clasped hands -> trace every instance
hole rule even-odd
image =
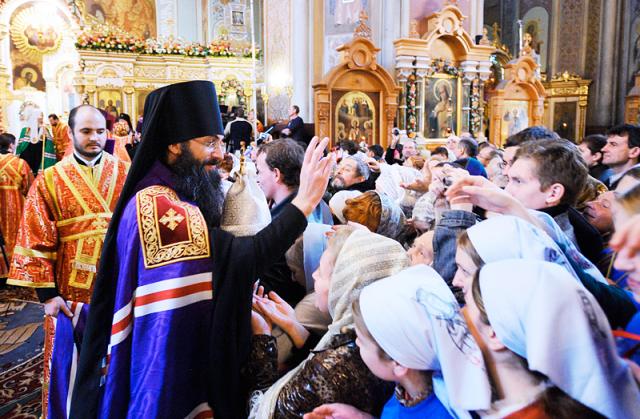
[[[261,334],[271,335],[272,330],[274,325],[280,327],[291,339],[296,348],[302,348],[309,336],[309,332],[304,327],[297,319],[293,308],[275,292],[271,291],[266,296],[264,292],[264,287],[259,285],[257,280],[254,286],[254,292],[252,306],[252,330],[254,335]]]

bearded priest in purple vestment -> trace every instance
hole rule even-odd
[[[71,418],[237,418],[245,416],[243,395],[240,388],[239,372],[250,350],[252,285],[256,278],[284,254],[306,227],[306,218],[318,204],[326,188],[332,161],[322,155],[328,141],[315,138],[306,151],[298,194],[278,218],[253,237],[235,237],[219,228],[223,199],[216,166],[223,158],[223,128],[214,85],[206,80],[171,85],[151,92],[145,103],[145,130],[106,236],[80,356],[71,406]]]

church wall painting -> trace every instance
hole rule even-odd
[[[43,55],[55,52],[59,49],[62,39],[62,33],[65,29],[66,20],[60,11],[48,4],[41,1],[27,2],[15,10],[10,20],[10,54],[12,66],[13,84],[13,89],[18,90],[27,88],[45,91],[46,85],[43,76]],[[46,9],[46,16],[41,12]]]
[[[100,21],[116,26],[133,35],[144,38],[154,38],[157,36],[156,13],[155,0],[85,0],[86,12]]]
[[[152,90],[139,90],[137,91],[136,102],[136,108],[137,114],[136,117],[135,115],[136,121],[139,116],[143,115],[145,102],[147,97],[151,91]]]
[[[123,108],[122,93],[118,90],[105,89],[98,92],[98,108],[106,111],[112,115],[116,118],[118,117],[119,113],[123,112]]]
[[[459,99],[460,82],[458,78],[439,74],[428,78],[425,88],[425,105],[426,119],[425,138],[446,138],[449,134],[458,132],[458,122],[460,118],[459,107],[458,103]]]
[[[33,88],[40,91],[45,91],[45,82],[43,78],[41,69],[42,69],[41,65],[35,65],[27,63],[20,65],[14,66],[13,71],[14,90],[18,90],[26,88]]]
[[[340,62],[339,54],[336,50],[339,46],[348,42],[353,38],[353,33],[358,23],[360,12],[364,10],[371,19],[371,13],[370,0],[325,0],[324,5],[325,10],[324,17],[324,74]]]
[[[500,144],[503,144],[508,137],[516,133],[529,126],[529,108],[530,104],[529,101],[517,100],[505,100],[503,103],[501,131],[500,136]]]
[[[530,44],[533,49],[539,56],[539,63],[542,72],[546,72],[548,55],[549,35],[549,15],[546,9],[542,7],[533,7],[524,14],[523,21],[523,37],[527,38],[530,35]]]
[[[633,20],[631,24],[629,40],[630,42],[628,70],[628,77],[625,94],[634,86],[635,76],[640,70],[640,15]]]
[[[210,40],[225,38],[235,43],[242,48],[249,47],[251,40],[251,19],[252,15],[250,5],[247,0],[237,0],[232,2],[227,0],[209,0],[208,26],[209,36]],[[262,48],[262,10],[260,1],[255,0],[253,13],[255,37],[256,44],[258,48]]]
[[[348,140],[359,142],[364,141],[371,145],[376,142],[377,122],[376,102],[378,98],[373,98],[369,95],[378,95],[378,93],[367,93],[359,91],[351,91],[345,93],[341,96],[337,94],[338,98],[334,106],[335,112],[335,118],[334,137],[337,141]]]

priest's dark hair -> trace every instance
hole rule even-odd
[[[11,145],[15,143],[15,136],[9,133],[2,133],[4,134],[0,134],[0,154],[5,154],[9,153],[9,149]]]
[[[224,131],[215,88],[211,81],[192,81],[167,86],[151,92],[147,98],[144,107],[145,129],[111,220],[105,238],[91,302],[91,306],[80,353],[70,412],[71,418],[92,418],[98,416],[101,371],[100,364],[105,356],[110,337],[115,301],[117,266],[115,258],[117,253],[116,240],[119,225],[125,208],[141,187],[139,183],[165,152],[168,146],[200,137],[222,135]],[[208,401],[212,407],[220,405],[221,418],[232,416],[222,414],[226,407],[224,398],[232,399],[233,387],[220,389],[224,384],[216,381],[217,377],[211,373],[213,384],[209,392]],[[215,361],[224,362],[226,354],[215,353]],[[79,107],[71,111],[69,122],[71,127],[74,113]],[[250,329],[246,340],[250,341]],[[221,320],[214,318],[218,325]],[[248,303],[250,317],[250,299]]]
[[[76,115],[79,110],[83,108],[88,107],[93,109],[104,117],[102,111],[95,107],[89,104],[82,104],[72,109],[69,114],[68,122],[69,128],[70,128],[72,133],[74,132]]]

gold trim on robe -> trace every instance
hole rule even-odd
[[[5,252],[10,263],[13,254],[24,206],[25,198],[34,179],[33,174],[25,161],[14,155],[10,154],[0,154],[0,229],[5,240]],[[8,270],[4,259],[0,254],[0,278],[5,278],[8,274]]]
[[[208,231],[205,219],[197,207],[180,200],[175,192],[168,187],[160,186],[151,186],[138,192],[136,196],[138,226],[145,268],[149,269],[181,261],[200,259],[210,257],[210,249]]]
[[[73,156],[68,156],[38,177],[28,196],[18,238],[19,251],[14,252],[8,283],[16,285],[49,288],[56,287],[61,296],[66,300],[88,303],[90,299],[105,234],[118,198],[125,181],[128,165],[107,153],[103,153],[100,163],[92,168],[79,164]]]

